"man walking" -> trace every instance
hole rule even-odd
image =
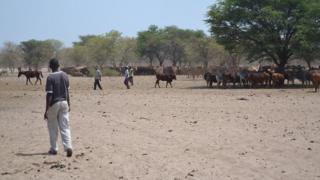
[[[129,81],[131,84],[132,87],[133,85],[133,81],[134,71],[133,67],[129,66]]]
[[[128,66],[125,67],[124,78],[125,76],[124,84],[126,85],[127,89],[130,89],[129,82],[129,70]]]
[[[72,156],[71,134],[69,123],[70,100],[69,95],[69,80],[67,74],[59,70],[59,61],[56,59],[50,59],[49,66],[52,71],[47,78],[46,87],[46,93],[47,91],[46,100],[46,108],[45,112],[44,117],[47,121],[51,147],[48,153],[52,155],[56,155],[58,150],[57,141],[58,135],[58,131],[60,131],[63,146],[68,158]]]
[[[102,89],[102,88],[100,84],[101,78],[101,73],[99,69],[98,70],[98,66],[96,66],[95,69],[96,70],[95,74],[94,89],[95,90],[96,90],[96,86],[98,86],[101,91]]]

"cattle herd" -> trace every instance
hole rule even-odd
[[[313,85],[315,92],[319,91],[320,81],[320,67],[308,69],[302,66],[289,66],[282,70],[277,69],[275,66],[261,66],[256,67],[246,67],[232,68],[216,67],[210,68],[205,71],[204,69],[199,67],[191,68],[163,67],[151,68],[153,67],[134,67],[134,75],[155,75],[156,77],[155,87],[160,87],[160,81],[166,81],[166,88],[169,84],[172,88],[172,81],[176,79],[176,75],[187,75],[187,78],[193,78],[203,75],[208,87],[213,87],[215,83],[217,88],[237,87],[245,88],[274,87],[282,87],[292,85],[300,86],[304,88]],[[89,72],[87,67],[69,67],[61,69],[72,76],[88,76]],[[31,83],[30,78],[35,78],[41,83],[41,79],[42,75],[41,71],[22,71],[20,67],[18,78],[22,75],[26,75],[26,84]],[[7,71],[2,70],[0,75],[7,74]],[[119,69],[120,75],[121,73],[121,69]],[[298,84],[294,84],[297,82],[298,80]]]
[[[230,70],[223,68],[218,68],[208,71],[204,74],[204,78],[206,81],[208,87],[213,87],[213,83],[216,83],[217,87],[222,87],[227,88],[229,83],[234,87],[238,86],[239,87],[255,88],[258,87],[282,87],[289,84],[294,85],[296,80],[300,81],[301,87],[306,87],[311,85],[311,82],[314,86],[316,92],[319,88],[320,78],[320,69],[315,68],[307,70],[301,66],[289,66],[281,71],[275,67],[271,66],[265,66],[258,69],[243,68],[239,68],[235,70]]]

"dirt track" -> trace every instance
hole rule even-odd
[[[130,90],[126,90],[120,77],[103,78],[103,91],[92,91],[93,80],[89,78],[71,78],[71,122],[74,154],[73,158],[67,158],[61,150],[57,156],[49,156],[45,154],[49,147],[48,134],[43,116],[45,97],[44,86],[24,86],[25,79],[14,77],[0,77],[0,150],[0,179],[129,179],[172,179],[288,179],[292,180],[311,179],[320,179],[320,93],[312,93],[313,89],[207,89],[203,80],[192,81],[180,76],[173,84],[174,88],[154,88],[154,76],[135,77],[135,85]],[[162,81],[161,86],[166,86]]]

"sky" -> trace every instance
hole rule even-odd
[[[17,43],[32,39],[42,40],[49,39],[56,39],[62,41],[66,47],[72,46],[72,42],[78,41],[79,35],[98,34],[102,34],[114,30],[118,30],[125,36],[137,37],[137,32],[146,30],[151,25],[156,25],[160,27],[174,25],[184,29],[199,29],[208,32],[208,26],[204,21],[209,7],[215,3],[215,0],[0,0],[0,46],[7,41],[11,41]]]

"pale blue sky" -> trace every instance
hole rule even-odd
[[[136,36],[138,31],[146,30],[150,24],[154,24],[162,27],[171,25],[175,25],[181,28],[196,29],[200,29],[208,32],[208,27],[203,20],[206,18],[208,7],[215,3],[215,0],[0,0],[0,46],[6,41],[12,41],[18,43],[25,40],[34,39],[42,40],[51,38],[61,40],[67,46],[71,46],[72,42],[77,41],[79,35],[96,34],[101,34],[114,29],[119,31],[128,36]]]

